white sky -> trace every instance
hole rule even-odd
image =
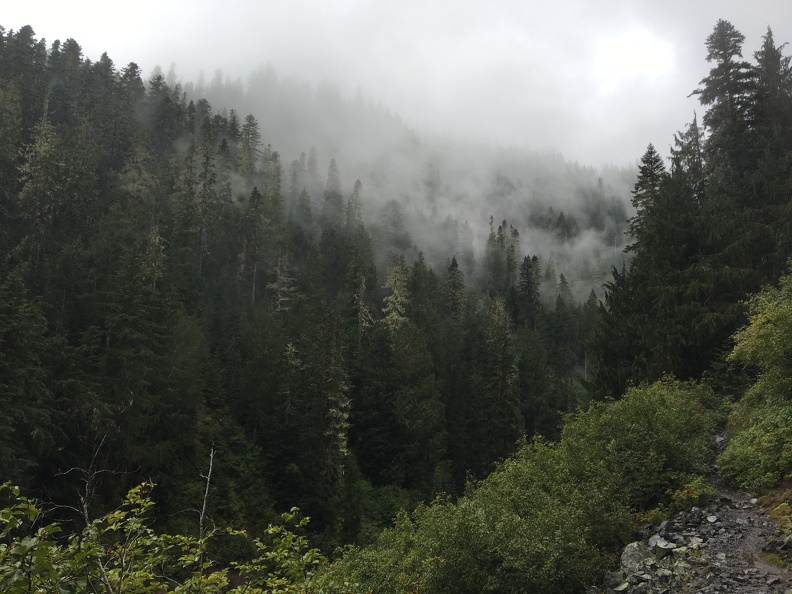
[[[8,1],[0,14],[0,24],[9,30],[28,24],[46,40],[76,38],[87,58],[96,59],[105,50],[119,68],[134,60],[148,73],[157,63],[166,71],[173,61],[184,80],[195,79],[202,69],[208,82],[218,67],[233,78],[244,77],[258,64],[270,62],[281,76],[317,83],[329,79],[351,98],[357,90],[397,112],[421,134],[443,134],[495,144],[561,151],[567,157],[590,165],[634,163],[651,141],[661,150],[672,142],[673,133],[690,121],[697,102],[686,97],[709,71],[703,42],[719,18],[727,19],[747,37],[743,56],[751,58],[769,24],[778,44],[792,40],[792,0],[198,0],[140,0],[129,4],[104,0]]]

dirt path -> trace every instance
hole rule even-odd
[[[704,509],[696,508],[676,514],[673,518],[645,532],[643,540],[632,543],[624,549],[621,559],[621,568],[608,576],[603,587],[586,591],[608,594],[622,592],[630,594],[683,594],[728,593],[751,594],[792,594],[792,576],[790,571],[769,563],[761,551],[771,538],[780,534],[779,529],[749,494],[729,488],[714,468],[711,483],[718,493],[718,498]]]
[[[699,592],[738,592],[747,594],[772,593],[783,593],[788,591],[791,584],[789,571],[767,562],[762,555],[762,550],[769,538],[780,533],[775,524],[748,494],[729,489],[717,475],[712,482],[719,493],[719,500],[708,508],[717,518],[709,527],[705,526],[701,529],[707,536],[704,551],[710,563],[709,585],[699,588]]]

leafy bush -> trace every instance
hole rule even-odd
[[[269,526],[263,539],[254,541],[256,552],[252,561],[232,565],[244,584],[232,588],[226,567],[218,567],[210,557],[212,535],[202,538],[155,533],[149,526],[153,505],[148,484],[132,489],[122,507],[90,524],[81,534],[56,541],[57,525],[41,526],[38,506],[8,486],[10,505],[0,512],[0,591],[14,593],[43,591],[136,593],[151,592],[255,593],[272,592],[429,592],[438,594],[464,592],[529,592],[536,594],[579,592],[615,563],[620,545],[629,537],[633,513],[650,506],[671,489],[692,489],[691,477],[706,467],[712,443],[713,415],[705,409],[715,401],[711,392],[694,384],[668,381],[629,390],[623,400],[592,406],[591,410],[569,417],[558,444],[540,440],[524,446],[488,478],[469,487],[467,494],[455,504],[443,498],[398,516],[393,527],[385,530],[371,547],[351,548],[334,567],[300,535],[307,519],[298,520],[296,509],[283,516],[284,525]]]
[[[792,401],[765,396],[764,399],[747,398],[736,407],[730,426],[730,438],[726,449],[719,459],[719,464],[723,474],[744,488],[755,490],[770,488],[778,484],[792,472]]]
[[[567,483],[562,451],[554,444],[540,443],[523,448],[515,457],[504,462],[493,475],[479,484],[456,504],[441,500],[418,508],[411,514],[401,513],[394,528],[385,530],[375,545],[348,553],[342,564],[365,588],[375,592],[430,592],[434,593],[477,592],[562,592],[578,589],[609,566],[614,559],[601,546],[603,537],[598,528],[613,532],[615,526],[625,527],[626,510],[610,498],[609,489]]]
[[[629,389],[623,399],[605,404],[594,404],[589,411],[570,419],[563,429],[562,444],[571,460],[600,461],[621,477],[623,494],[632,508],[643,510],[659,503],[668,488],[681,486],[692,476],[707,472],[713,453],[713,440],[714,428],[722,413],[720,402],[708,387],[692,383],[667,379],[650,385]]]
[[[714,499],[717,495],[717,491],[711,486],[706,478],[702,476],[696,476],[688,483],[681,488],[670,492],[674,510],[686,510],[694,506],[702,507]]]
[[[306,538],[281,525],[270,525],[266,531],[266,538],[253,540],[257,553],[251,561],[232,565],[239,575],[242,585],[231,588],[227,568],[218,567],[207,555],[207,546],[214,535],[205,538],[155,533],[149,526],[153,503],[149,494],[154,485],[146,484],[133,488],[120,508],[92,522],[80,533],[65,539],[54,538],[62,529],[56,524],[43,524],[40,510],[35,502],[21,496],[18,488],[0,484],[0,491],[8,495],[9,505],[0,511],[0,590],[5,594],[29,594],[35,592],[133,594],[174,592],[212,594],[241,594],[335,592],[340,593],[354,590],[338,576],[329,572],[327,559],[308,545]],[[308,522],[305,518],[297,520],[297,509],[282,517],[285,524],[293,523],[298,531]]]
[[[780,278],[778,287],[767,287],[748,300],[749,324],[735,334],[735,346],[729,359],[760,369],[761,376],[748,390],[742,400],[735,407],[729,419],[729,442],[719,461],[723,474],[745,488],[757,490],[775,486],[792,473],[792,275],[788,274]]]
[[[444,499],[400,515],[394,527],[384,531],[374,546],[349,550],[339,567],[353,576],[367,590],[378,592],[509,592],[556,593],[581,591],[586,583],[594,583],[614,561],[620,545],[629,537],[632,513],[655,503],[659,497],[686,484],[695,474],[705,470],[711,458],[715,417],[707,408],[718,404],[710,390],[691,383],[668,381],[629,390],[622,401],[600,404],[567,420],[560,443],[537,442],[523,446],[516,455],[503,463],[491,476],[472,488],[455,505]]]

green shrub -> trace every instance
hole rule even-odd
[[[713,454],[713,440],[714,428],[720,414],[720,403],[710,389],[692,382],[681,382],[668,379],[651,385],[628,389],[623,399],[611,403],[594,405],[590,410],[570,419],[565,426],[562,435],[562,446],[568,450],[570,460],[586,461],[589,465],[594,460],[601,461],[608,469],[621,477],[627,501],[634,509],[646,509],[658,504],[669,488],[678,488],[696,474],[706,473]]]
[[[734,408],[729,420],[729,442],[719,461],[723,473],[744,488],[758,490],[775,486],[792,472],[792,358],[792,275],[786,274],[780,278],[777,288],[769,285],[748,300],[749,323],[734,335],[735,346],[729,358],[760,370],[761,376],[748,390],[743,398]]]
[[[701,476],[696,476],[681,488],[674,491],[669,490],[671,497],[674,509],[679,510],[686,510],[694,506],[702,507],[711,501],[717,496],[717,492],[709,483],[705,477]]]
[[[757,401],[752,399],[741,403],[735,408],[733,423],[730,423],[730,438],[726,449],[719,458],[719,464],[723,475],[729,478],[744,488],[752,490],[760,490],[775,486],[792,473],[792,402],[782,399],[769,397],[764,400]]]
[[[541,443],[524,448],[455,505],[442,500],[418,508],[411,514],[401,513],[394,527],[384,531],[375,545],[348,553],[342,565],[366,588],[378,593],[429,592],[440,594],[462,592],[524,592],[541,593],[573,591],[603,572],[613,562],[613,556],[602,547],[604,540],[611,540],[616,525],[626,529],[627,511],[613,499],[610,487],[603,489],[596,485],[579,485],[569,482],[562,453],[557,445]]]
[[[707,410],[719,403],[710,390],[694,384],[670,380],[629,390],[623,400],[599,405],[568,419],[559,443],[536,442],[522,447],[517,454],[500,465],[492,475],[471,488],[455,505],[443,499],[400,515],[392,528],[385,530],[371,547],[350,549],[337,569],[352,576],[366,590],[381,593],[530,592],[535,594],[583,591],[585,585],[596,582],[617,558],[619,547],[629,538],[633,512],[644,509],[684,485],[707,468],[712,456],[715,415]]]
[[[255,553],[249,562],[232,564],[242,585],[231,588],[227,567],[219,567],[209,556],[207,546],[215,534],[200,539],[188,536],[155,533],[149,526],[154,505],[150,497],[153,484],[147,483],[131,489],[121,507],[92,522],[79,534],[55,539],[62,529],[56,524],[42,524],[42,514],[36,502],[21,496],[19,489],[6,484],[0,485],[0,496],[8,499],[8,505],[0,511],[0,591],[6,594],[28,594],[34,592],[58,592],[62,594],[75,594],[85,592],[124,592],[130,594],[144,594],[172,592],[199,592],[204,594],[325,593],[357,591],[354,585],[347,583],[338,571],[330,573],[327,559],[316,549],[310,547],[306,538],[284,525],[269,525],[263,538],[254,540]],[[301,532],[308,520],[298,518],[297,509],[281,516],[284,523]],[[230,532],[242,539],[244,532]]]

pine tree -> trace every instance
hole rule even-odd
[[[398,326],[391,334],[392,356],[390,377],[393,385],[394,414],[401,430],[400,457],[401,473],[404,477],[404,486],[418,491],[426,496],[431,495],[432,482],[436,467],[445,454],[445,431],[444,422],[445,414],[431,356],[421,332],[415,324],[407,322]]]
[[[323,313],[311,317],[298,343],[289,343],[283,355],[286,366],[279,393],[279,413],[283,419],[279,439],[285,449],[284,458],[277,461],[280,472],[289,474],[295,479],[284,497],[284,503],[295,502],[309,515],[319,530],[332,529],[337,521],[338,494],[347,455],[350,403],[348,378],[339,338],[338,319],[325,309]]]
[[[717,160],[721,157],[736,157],[741,144],[738,134],[746,132],[746,117],[748,109],[748,98],[753,85],[753,77],[749,63],[742,60],[742,47],[745,37],[727,21],[720,19],[706,41],[707,61],[715,63],[707,77],[701,80],[701,87],[693,93],[699,96],[701,104],[709,107],[703,119],[703,123],[711,132],[711,141],[709,145],[710,160]]]
[[[348,200],[346,208],[346,224],[347,232],[357,229],[363,224],[362,219],[362,204],[361,199],[362,185],[360,180],[356,180],[353,189],[353,191]]]
[[[0,77],[0,178],[3,182],[0,186],[0,215],[5,222],[9,215],[9,209],[12,198],[18,191],[17,168],[17,159],[21,150],[22,130],[22,117],[20,97],[15,85],[5,82]],[[5,244],[5,234],[11,231],[0,228],[0,246]]]
[[[626,246],[625,251],[637,251],[642,241],[646,241],[656,230],[648,227],[654,219],[656,209],[661,198],[662,185],[666,177],[666,170],[661,158],[651,143],[642,158],[637,180],[632,193],[632,203],[637,213],[629,220],[629,232],[634,242]]]
[[[0,281],[0,344],[4,345],[0,353],[0,404],[4,412],[0,421],[0,473],[19,484],[27,483],[34,470],[51,448],[55,447],[56,434],[60,433],[55,399],[51,389],[51,375],[43,360],[49,342],[46,319],[39,305],[27,298],[20,269],[5,273]]]
[[[472,424],[476,442],[472,446],[476,449],[473,453],[475,475],[481,475],[490,470],[490,465],[495,461],[506,457],[516,449],[517,443],[524,431],[524,422],[519,400],[517,367],[511,345],[510,321],[502,298],[497,297],[493,300],[487,319],[483,356],[475,383],[476,391],[472,405]]]
[[[449,262],[446,272],[445,284],[444,288],[445,302],[448,308],[448,312],[459,324],[464,323],[466,312],[465,279],[464,275],[460,269],[455,256]]]
[[[294,301],[299,298],[299,294],[295,280],[291,275],[290,266],[288,260],[284,255],[280,255],[275,268],[275,280],[267,285],[267,289],[271,292],[272,298],[273,309],[278,312],[288,312],[294,305]]]
[[[340,180],[337,165],[333,158],[329,164],[326,188],[323,196],[322,219],[322,224],[324,228],[340,229],[344,221],[344,206]]]
[[[246,117],[240,133],[239,147],[238,168],[241,174],[248,177],[253,175],[256,171],[256,166],[261,155],[261,136],[258,123],[255,117],[251,113]]]
[[[762,214],[755,222],[755,234],[771,241],[754,259],[754,264],[762,269],[767,280],[775,280],[783,270],[792,244],[790,220],[791,209],[788,198],[790,190],[788,171],[792,160],[792,74],[791,58],[782,54],[782,47],[776,47],[772,32],[768,27],[761,49],[755,53],[756,65],[754,69],[756,83],[751,101],[750,120],[756,144],[757,165],[752,177],[750,189],[754,195],[753,201],[762,208]]]
[[[407,322],[407,306],[410,300],[407,284],[408,276],[403,257],[397,256],[393,264],[388,270],[383,288],[391,290],[389,294],[384,298],[385,305],[383,309],[383,316],[382,323],[392,332]]]
[[[264,215],[264,199],[256,186],[250,195],[242,221],[242,231],[244,246],[242,257],[243,273],[244,282],[247,287],[251,305],[254,305],[257,292],[257,287],[259,263],[259,258],[264,237],[264,229],[266,222]]]
[[[536,330],[541,306],[541,300],[539,290],[538,269],[538,260],[525,255],[520,265],[518,289],[517,294],[517,318],[519,323],[527,325],[531,329]]]
[[[487,280],[486,288],[488,293],[492,296],[498,294],[504,290],[506,278],[506,257],[503,226],[498,226],[497,231],[494,227],[494,217],[490,216],[490,230],[485,249],[485,261]]]

